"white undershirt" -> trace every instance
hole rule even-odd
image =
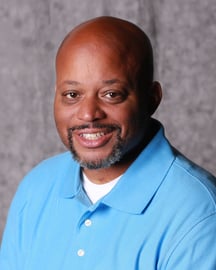
[[[82,174],[83,178],[83,187],[86,193],[93,204],[110,192],[117,183],[119,180],[121,176],[120,176],[109,182],[104,184],[96,184],[90,181],[84,173]]]

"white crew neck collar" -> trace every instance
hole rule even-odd
[[[93,204],[95,203],[110,192],[117,183],[121,177],[121,175],[118,177],[104,184],[96,184],[89,180],[87,176],[82,172],[83,186],[84,189],[89,198]]]

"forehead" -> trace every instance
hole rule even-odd
[[[108,40],[106,36],[94,37],[82,36],[78,38],[72,38],[67,40],[59,51],[57,56],[56,63],[56,67],[57,79],[63,75],[72,73],[75,78],[78,74],[79,76],[87,70],[89,73],[95,77],[100,73],[100,75],[105,75],[104,79],[110,79],[110,75],[112,77],[113,73],[117,73],[129,77],[133,76],[136,64],[137,64],[135,60],[128,47],[121,43]]]
[[[67,57],[76,53],[83,54],[91,53],[96,55],[99,52],[102,56],[106,57],[110,57],[112,56],[116,58],[121,58],[124,62],[126,58],[133,57],[135,53],[131,45],[127,41],[116,36],[116,33],[110,32],[108,33],[94,30],[93,32],[91,28],[91,31],[79,31],[74,33],[72,32],[65,40],[61,46],[57,54],[56,58],[57,62],[66,56]]]
[[[97,60],[110,62],[114,61],[115,62],[120,62],[125,63],[127,58],[128,58],[128,54],[126,52],[123,48],[118,48],[115,46],[111,46],[108,44],[100,41],[98,42],[87,41],[89,42],[81,43],[70,43],[65,45],[58,54],[56,61],[57,68],[59,66],[57,65],[65,64],[70,62],[78,64],[81,62],[97,61]]]

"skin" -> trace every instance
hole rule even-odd
[[[150,124],[150,118],[160,103],[161,97],[161,88],[159,82],[152,82],[152,56],[151,46],[147,37],[139,28],[129,22],[110,17],[100,17],[82,24],[70,32],[59,48],[56,59],[56,90],[54,106],[54,112],[57,129],[63,142],[68,148],[72,147],[78,157],[80,163],[92,163],[98,167],[84,167],[83,170],[92,182],[102,184],[110,181],[125,172],[151,138],[153,131]],[[110,154],[118,145],[119,149],[117,158]],[[111,161],[105,163],[101,169],[101,161],[106,160],[111,155]],[[68,140],[68,132],[70,128],[71,141]]]

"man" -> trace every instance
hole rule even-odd
[[[113,270],[184,270],[216,270],[216,190],[213,184],[214,177],[192,163],[175,150],[165,138],[162,125],[151,117],[161,101],[161,88],[159,83],[153,81],[153,59],[151,45],[147,36],[136,26],[126,21],[111,17],[100,17],[86,22],[73,29],[65,38],[58,51],[56,59],[56,89],[54,111],[57,129],[63,142],[72,154],[74,161],[68,152],[49,159],[41,163],[28,174],[20,185],[12,204],[4,234],[0,258],[0,270],[70,269]]]

